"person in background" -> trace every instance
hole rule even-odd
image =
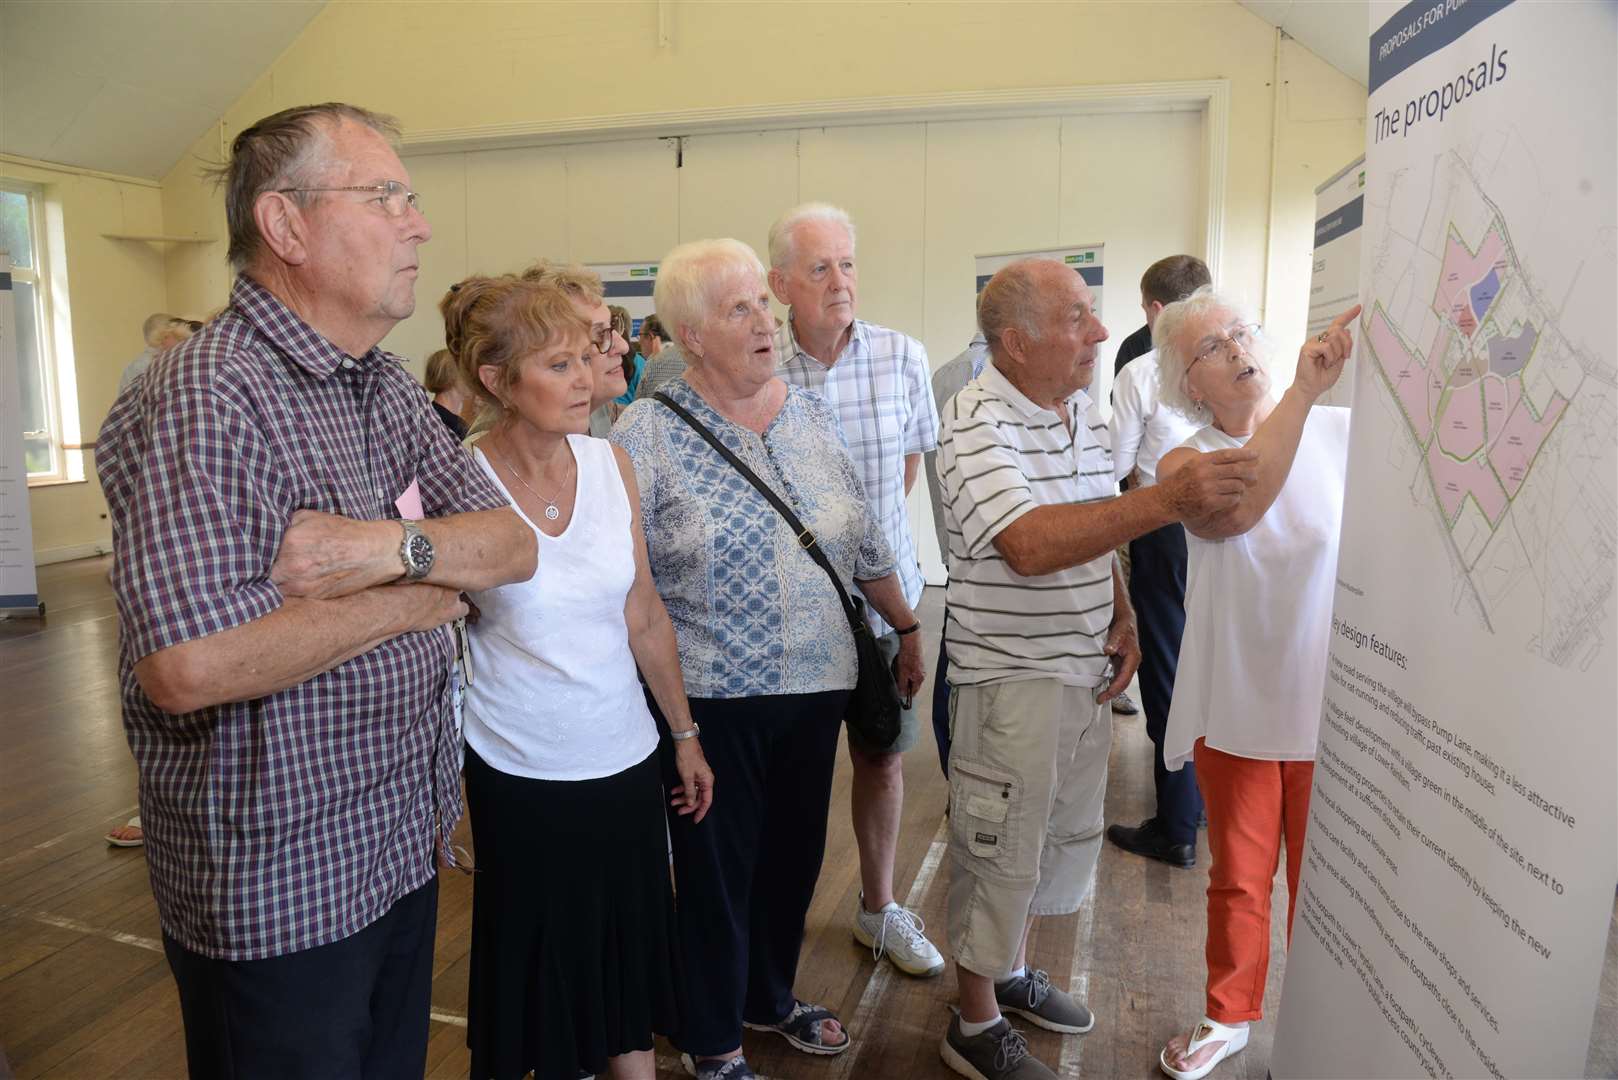
[[[1231,505],[1185,518],[1189,555],[1185,632],[1163,750],[1171,771],[1193,761],[1207,809],[1211,862],[1207,895],[1206,1012],[1187,1035],[1176,1036],[1160,1051],[1160,1068],[1175,1080],[1198,1080],[1247,1044],[1250,1022],[1261,1019],[1271,936],[1271,896],[1284,842],[1288,941],[1303,854],[1328,650],[1347,462],[1349,409],[1314,405],[1336,382],[1353,344],[1348,328],[1360,307],[1345,312],[1299,350],[1294,381],[1278,402],[1271,393],[1270,346],[1256,321],[1234,302],[1206,286],[1158,313],[1153,333],[1162,375],[1162,401],[1207,421],[1184,445],[1165,453],[1157,467],[1159,485],[1169,485],[1216,455],[1240,448],[1255,455],[1256,480]]]
[[[646,361],[639,353],[636,343],[630,340],[632,329],[632,319],[627,309],[618,305],[610,305],[609,310],[611,314],[615,331],[624,338],[628,349],[621,363],[626,390],[614,398],[610,415],[614,423],[624,408],[635,400],[635,394],[646,367]]]
[[[653,351],[643,353],[647,362],[635,394],[636,400],[650,398],[680,376],[685,367],[685,358],[678,344],[669,333],[659,316],[654,314],[642,326],[642,339]],[[655,328],[650,336],[647,330],[648,324],[655,324]]]
[[[928,382],[929,367],[924,346],[904,333],[858,319],[854,225],[845,210],[823,203],[806,203],[785,212],[769,229],[770,288],[788,311],[776,335],[775,347],[783,380],[821,395],[831,408],[859,474],[868,506],[896,557],[896,573],[909,608],[919,604],[924,587],[905,500],[920,470],[922,454],[937,447],[937,415]],[[917,742],[920,725],[916,710],[907,700],[896,741],[886,746],[869,745],[850,727],[848,744],[853,770],[851,810],[860,863],[862,889],[850,924],[854,938],[909,975],[934,976],[945,970],[944,958],[926,936],[919,916],[897,903],[892,882],[903,803],[903,753]],[[900,649],[901,635],[876,612],[866,613],[883,657],[891,662]]]
[[[1001,1016],[1004,1009],[1047,1029],[1070,1034],[1091,1030],[1095,1018],[1082,1002],[1027,965],[1027,937],[1034,918],[1075,913],[1092,886],[1100,849],[1111,728],[1110,699],[1127,685],[1139,661],[1134,619],[1114,553],[1119,544],[1164,524],[1226,506],[1250,480],[1247,450],[1212,455],[1170,484],[1116,497],[1107,429],[1088,393],[1104,331],[1085,280],[1055,260],[1021,259],[999,269],[980,294],[978,316],[992,360],[944,409],[938,464],[944,489],[950,565],[946,630],[951,666],[953,739],[950,756],[948,933],[956,963],[962,1004],[939,1049],[946,1063],[962,1075],[997,1080],[1049,1080],[1055,1073],[1029,1054],[1026,1038]]]
[[[660,320],[653,314],[645,318],[642,322],[638,339],[638,353],[649,363],[656,360],[667,340],[666,333]]]
[[[1164,766],[1163,743],[1185,615],[1186,540],[1183,526],[1176,521],[1129,542],[1128,589],[1139,622],[1142,656],[1139,678],[1148,736],[1153,745],[1154,814],[1136,826],[1109,825],[1107,839],[1124,850],[1186,869],[1195,864],[1197,829],[1204,812],[1192,766],[1172,772]],[[1162,401],[1160,371],[1155,350],[1139,356],[1124,367],[1113,384],[1111,429],[1116,477],[1131,489],[1154,485],[1160,457],[1185,441],[1200,426],[1190,417]],[[1151,264],[1141,278],[1142,307],[1150,327],[1166,304],[1183,299],[1212,281],[1206,264],[1192,255],[1174,255]]]
[[[425,370],[424,386],[430,396],[434,412],[457,440],[464,440],[469,432],[465,415],[472,397],[468,387],[464,384],[460,366],[454,354],[448,348],[435,351],[429,358]]]
[[[465,698],[466,788],[476,854],[467,1040],[474,1078],[572,1080],[582,1072],[648,1080],[654,1076],[653,1033],[676,1033],[675,941],[657,731],[637,677],[637,667],[669,723],[679,784],[672,791],[674,810],[698,825],[711,805],[714,786],[685,697],[674,630],[650,577],[632,465],[623,451],[585,434],[594,381],[590,322],[559,287],[509,277],[468,279],[441,305],[448,337],[458,340],[462,379],[473,386],[490,424],[471,451],[486,477],[503,491],[539,542],[538,571],[529,579],[470,594],[481,615],[470,629],[475,668]],[[557,887],[556,867],[565,867],[566,887]]]
[[[930,382],[933,396],[941,415],[949,402],[966,384],[980,375],[990,355],[984,333],[980,329],[960,353],[936,370]],[[939,654],[933,682],[932,724],[942,772],[947,780],[950,743],[948,660],[947,642],[941,634]],[[949,548],[944,507],[944,493],[937,469],[937,448],[924,454],[924,462],[940,559],[947,565]]]
[[[797,999],[794,987],[805,921],[821,866],[839,731],[858,670],[854,642],[836,587],[772,504],[672,408],[658,400],[640,400],[626,411],[610,437],[633,461],[653,575],[674,624],[693,717],[701,725],[704,749],[725,790],[702,825],[670,814],[686,1011],[676,1043],[688,1056],[687,1068],[703,1080],[745,1080],[754,1076],[740,1050],[743,1026],[776,1033],[802,1052],[830,1056],[847,1050],[851,1037],[829,1010]],[[736,240],[708,240],[677,246],[661,264],[655,294],[658,313],[689,359],[689,367],[664,390],[796,511],[849,591],[857,589],[902,634],[897,671],[900,694],[912,694],[926,676],[919,624],[904,599],[884,532],[867,506],[856,467],[839,436],[833,411],[823,399],[777,377],[774,331],[764,270],[752,250]],[[678,783],[665,750],[665,783]]]
[[[591,339],[599,355],[591,362],[595,382],[588,434],[604,439],[611,430],[616,417],[610,405],[628,389],[623,366],[624,357],[629,353],[627,312],[619,321],[604,300],[604,292],[600,276],[579,264],[558,264],[542,260],[523,272],[523,279],[555,286],[568,294],[580,312],[590,321]]]
[[[145,371],[155,357],[189,337],[201,328],[202,324],[164,313],[153,313],[143,322],[142,334],[147,347],[126,365],[120,377],[118,391],[122,392],[134,379]]]
[[[537,544],[531,532],[429,409],[417,383],[377,344],[412,311],[420,247],[432,234],[392,143],[398,131],[389,119],[351,105],[333,103],[284,109],[237,134],[223,175],[233,281],[230,309],[180,346],[163,354],[121,393],[98,437],[98,469],[114,524],[123,719],[137,764],[147,857],[168,962],[176,981],[191,1077],[420,1076],[426,1065],[439,861],[454,859],[450,836],[460,816],[459,741],[450,701],[451,623],[467,612],[461,594],[533,576]]]

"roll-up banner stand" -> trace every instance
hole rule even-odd
[[[1618,879],[1618,647],[1614,586],[1618,573],[1618,262],[1618,4],[1429,0],[1403,5],[1372,0],[1358,366],[1329,664],[1302,874],[1270,1071],[1274,1077],[1555,1077],[1584,1075]]]
[[[39,602],[24,448],[19,363],[16,335],[18,325],[9,254],[0,250],[0,468],[0,616],[39,616],[43,613]]]
[[[1307,328],[1308,335],[1313,336],[1324,330],[1335,317],[1358,301],[1360,274],[1361,228],[1364,208],[1365,158],[1361,156],[1316,189],[1314,241]],[[1319,404],[1351,406],[1354,372],[1359,345],[1357,337],[1354,349],[1337,384],[1319,400]]]
[[[638,338],[642,321],[655,312],[653,296],[658,265],[655,261],[639,263],[605,263],[587,264],[587,268],[598,274],[602,279],[606,304],[624,307],[631,317],[631,338]]]

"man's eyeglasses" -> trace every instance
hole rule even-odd
[[[421,213],[420,199],[417,193],[407,188],[401,182],[389,180],[377,185],[321,187],[300,187],[277,189],[277,193],[360,192],[372,193],[375,197],[374,201],[380,202],[386,213],[393,217],[403,217],[409,208]]]
[[[1242,355],[1249,355],[1261,327],[1259,323],[1247,323],[1230,328],[1223,334],[1217,335],[1214,341],[1197,352],[1187,369],[1187,373],[1196,363],[1219,356],[1228,363],[1232,362]]]

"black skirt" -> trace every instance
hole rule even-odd
[[[473,1080],[519,1078],[532,1070],[538,1080],[575,1080],[582,1072],[606,1074],[608,1057],[652,1048],[653,1033],[672,1034],[677,1026],[673,905],[662,788],[656,753],[615,776],[585,781],[551,781],[515,776],[493,769],[468,746],[464,771],[476,862],[467,1035]]]

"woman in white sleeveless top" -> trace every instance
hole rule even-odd
[[[466,787],[476,857],[468,1026],[472,1077],[574,1079],[582,1073],[653,1078],[652,1033],[672,1034],[677,1024],[672,901],[656,728],[637,677],[637,665],[669,724],[680,785],[671,792],[676,809],[700,821],[712,800],[713,784],[687,704],[672,625],[650,578],[633,470],[624,452],[586,434],[594,381],[591,364],[608,356],[573,297],[555,284],[506,277],[463,281],[442,303],[447,337],[468,379],[497,417],[471,452],[536,533],[541,555],[533,578],[471,595],[480,616],[471,629],[472,670],[465,697]]]
[[[1295,380],[1278,402],[1271,394],[1267,344],[1258,326],[1238,306],[1206,287],[1160,312],[1153,331],[1162,374],[1162,400],[1212,421],[1160,461],[1157,477],[1163,482],[1203,453],[1241,446],[1258,452],[1254,479],[1233,507],[1206,519],[1189,520],[1185,630],[1163,749],[1165,765],[1173,771],[1193,761],[1206,807],[1211,857],[1208,912],[1206,1012],[1202,1020],[1162,1049],[1159,1066],[1177,1080],[1198,1080],[1247,1043],[1249,1023],[1261,1017],[1269,950],[1273,880],[1284,840],[1288,889],[1287,935],[1301,864],[1323,690],[1346,471],[1348,410],[1313,404],[1336,381],[1353,343],[1346,328],[1360,309],[1348,310],[1300,350]]]

